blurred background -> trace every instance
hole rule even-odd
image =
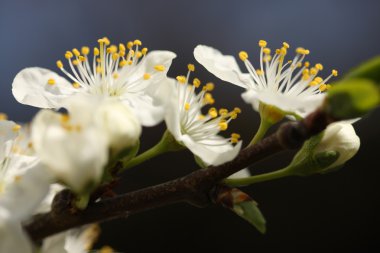
[[[95,46],[98,38],[107,36],[116,44],[139,38],[150,50],[161,49],[174,51],[178,55],[168,74],[174,76],[186,73],[186,63],[195,62],[192,54],[193,48],[198,44],[210,45],[227,54],[237,55],[240,50],[246,50],[254,60],[259,51],[257,44],[259,39],[267,40],[271,48],[279,47],[284,40],[294,48],[301,46],[311,49],[310,61],[323,63],[326,70],[323,76],[327,76],[332,68],[336,68],[342,74],[361,62],[380,53],[380,1],[365,0],[335,1],[330,0],[308,1],[230,1],[224,0],[208,1],[90,0],[43,1],[39,0],[0,0],[0,111],[8,114],[12,120],[24,122],[30,120],[38,110],[17,103],[10,92],[13,77],[24,67],[38,66],[56,70],[55,61],[63,58],[66,50],[85,45]],[[261,235],[247,223],[227,210],[213,206],[201,210],[185,204],[177,204],[102,224],[103,233],[97,245],[109,245],[120,252],[199,252],[204,249],[213,252],[332,252],[379,252],[380,200],[380,162],[378,158],[380,144],[379,109],[355,124],[363,145],[357,156],[340,171],[328,175],[305,178],[290,178],[259,184],[245,188],[258,203],[267,220],[268,230],[267,235]],[[197,168],[189,152],[181,152],[174,155],[167,154],[126,173],[117,191],[121,193],[158,183],[184,175]],[[231,108],[238,105],[244,112],[231,126],[234,132],[240,132],[244,140],[249,141],[258,126],[258,115],[239,98],[242,90],[235,86],[221,82],[197,64],[196,74],[202,81],[213,81],[216,85],[214,96],[217,101],[216,106]],[[284,167],[290,161],[292,152],[285,152],[254,165],[257,173]],[[144,130],[142,149],[147,149],[159,140],[164,130],[164,125]]]

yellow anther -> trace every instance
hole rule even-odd
[[[195,88],[198,88],[200,86],[201,82],[198,78],[194,78],[193,80],[193,84]]]
[[[246,51],[240,51],[239,54],[239,58],[243,61],[247,60],[248,59],[248,55]]]
[[[235,107],[233,111],[236,113],[241,113],[241,109],[239,107]]]
[[[77,66],[79,63],[79,61],[78,60],[74,60],[72,61],[73,65]]]
[[[307,68],[303,70],[302,73],[304,75],[310,74],[309,73],[309,68],[308,70]]]
[[[297,67],[299,68],[302,67],[302,63],[300,62],[298,62],[296,66]]]
[[[307,80],[311,77],[310,76],[309,74],[305,74],[302,76],[302,80]]]
[[[56,82],[55,79],[51,78],[49,80],[48,78],[47,84],[51,85],[55,85]]]
[[[264,71],[260,70],[262,69],[257,69],[256,72],[258,76],[259,74],[259,76],[264,74]]]
[[[75,82],[71,85],[75,88],[76,88],[76,89],[81,87],[79,83]]]
[[[237,113],[233,111],[230,113],[230,118],[232,119],[236,119],[237,117]]]
[[[142,44],[142,42],[141,41],[136,39],[137,40],[134,40],[133,44],[136,45],[141,46]]]
[[[66,59],[71,59],[73,56],[72,52],[68,51],[66,51],[65,56]]]
[[[128,66],[129,65],[132,65],[134,63],[132,62],[134,61],[131,60],[127,61]]]
[[[188,64],[187,66],[189,71],[194,72],[195,70],[195,66],[192,64]]]
[[[155,67],[154,65],[154,69],[157,71],[160,71],[161,72],[165,70],[165,66],[163,65],[157,65]]]
[[[81,53],[84,55],[88,55],[90,51],[90,48],[86,46],[85,46],[81,48]]]
[[[72,49],[73,54],[78,57],[79,55],[80,57],[80,53],[78,49],[74,48],[75,49]]]
[[[287,42],[283,42],[283,47],[286,47],[284,48],[289,49],[290,47],[290,46]]]
[[[239,139],[235,138],[231,138],[231,143],[235,144],[239,142]]]
[[[137,51],[136,56],[138,58],[140,58],[144,55],[139,51]]]
[[[228,110],[224,108],[220,108],[222,109],[219,109],[219,114],[222,116],[226,116],[228,114]]]
[[[9,119],[8,118],[7,114],[3,113],[0,113],[0,121],[5,120]]]
[[[224,131],[228,129],[228,123],[226,121],[223,121],[219,122],[218,126],[219,124],[219,127],[220,131]]]
[[[308,84],[311,86],[315,86],[319,84],[318,82],[314,81],[313,81]]]
[[[327,90],[327,85],[325,84],[323,84],[319,86],[319,90],[322,92],[326,90]]]
[[[125,48],[124,44],[120,43],[119,46],[119,51],[126,51],[126,46]]]
[[[79,61],[83,62],[87,60],[86,59],[84,56],[81,55],[78,57]]]
[[[12,131],[17,132],[21,129],[21,126],[17,124],[13,126]]]
[[[120,50],[119,53],[120,57],[124,57],[125,55],[125,51]]]
[[[310,50],[306,49],[305,51],[305,55],[306,55],[310,54]]]
[[[148,47],[147,49],[146,47],[141,50],[141,51],[143,55],[146,55],[148,51]]]
[[[323,70],[323,65],[319,63],[318,62],[315,66],[315,68],[316,68],[321,71]]]
[[[118,73],[114,73],[113,76],[114,79],[116,79],[120,76],[119,75]]]
[[[94,47],[93,52],[94,56],[98,56],[100,53],[98,48],[96,47]]]
[[[271,53],[271,49],[269,48],[263,48],[263,53],[269,55]]]
[[[280,50],[280,54],[283,56],[287,54],[287,49],[284,47],[283,46]]]
[[[215,102],[214,98],[213,98],[211,93],[205,93],[204,98],[204,102],[205,104],[209,104],[211,105],[215,103]]]
[[[149,80],[151,77],[152,76],[148,73],[145,73],[143,76],[144,81],[145,80]]]
[[[265,55],[267,56],[264,56],[263,61],[265,62],[269,62],[272,58],[273,57],[269,55]]]
[[[276,54],[280,54],[281,52],[281,50],[280,49],[276,49],[275,52]]]
[[[185,103],[184,107],[187,112],[190,108],[190,104],[189,103]]]
[[[203,120],[205,117],[205,115],[201,114],[199,116],[198,114],[198,119],[201,120]]]
[[[63,67],[63,65],[62,61],[58,60],[56,63],[57,67],[60,69],[64,68]]]
[[[310,71],[311,76],[312,75],[316,75],[318,73],[318,69],[314,68],[311,68]]]
[[[103,43],[108,46],[110,44],[110,40],[106,37],[102,37],[104,38],[98,40],[98,43],[103,44]]]
[[[129,49],[128,55],[129,57],[133,57],[135,55],[135,51],[131,49],[130,51]]]
[[[120,57],[119,54],[115,53],[112,54],[112,59],[115,61]]]
[[[304,55],[309,54],[309,50],[307,50],[301,47],[299,47],[296,49],[296,53]]]
[[[101,59],[100,58],[96,58],[96,62],[99,63],[101,63]]]
[[[310,65],[310,62],[308,61],[307,60],[304,64],[304,65],[307,69]]]
[[[332,71],[332,75],[336,77],[337,75],[338,77],[338,71],[334,69]]]
[[[125,60],[123,60],[119,62],[119,66],[122,67],[124,67],[127,63],[127,61]]]
[[[109,246],[103,246],[99,251],[99,253],[114,253],[115,251]]]
[[[208,113],[211,118],[216,118],[218,116],[218,112],[217,112],[216,108],[213,107],[209,109]]]
[[[99,64],[96,68],[96,72],[99,73],[103,72],[102,71],[102,69],[100,65]]]
[[[128,49],[131,49],[133,47],[134,43],[131,41],[129,41],[126,45]]]
[[[184,84],[186,83],[186,77],[184,76],[177,76],[176,78],[179,83]]]
[[[315,77],[314,80],[315,81],[319,83],[323,82],[323,79],[320,77]]]
[[[326,90],[331,89],[332,86],[330,84],[326,84],[326,89],[328,89]]]
[[[214,90],[215,85],[213,83],[209,82],[210,83],[206,83],[206,85],[204,87],[205,90],[210,91]]]
[[[117,47],[114,45],[112,45],[106,49],[106,52],[112,54],[117,52]]]
[[[66,123],[70,120],[70,116],[67,114],[62,114],[60,117],[61,124],[62,123]]]
[[[231,136],[232,138],[236,138],[237,139],[241,138],[240,134],[234,133],[232,133]]]
[[[259,46],[262,47],[266,47],[267,46],[267,42],[264,40],[260,40],[258,43]]]

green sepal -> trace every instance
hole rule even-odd
[[[232,209],[236,214],[242,218],[247,221],[257,229],[260,233],[265,234],[266,232],[266,221],[257,204],[254,200],[248,200],[250,201],[239,202],[241,203],[234,204]]]
[[[344,80],[334,85],[328,92],[326,101],[324,105],[324,110],[330,115],[335,118],[340,120],[356,118],[362,116],[379,105],[380,101],[380,96],[378,87],[376,86],[374,82],[368,79],[350,79],[348,80]]]
[[[344,78],[344,80],[355,79],[369,79],[380,85],[380,56],[377,56],[361,64],[355,68],[350,71]]]

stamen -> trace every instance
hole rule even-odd
[[[161,72],[165,70],[165,66],[161,65],[156,65],[155,67],[154,65],[154,69],[157,71],[160,71]]]
[[[49,80],[48,78],[47,84],[52,85],[50,86],[55,85],[56,81],[55,83],[55,79],[51,78]]]
[[[7,114],[3,113],[0,113],[0,121],[7,120],[8,118]]]
[[[13,126],[12,131],[17,132],[21,129],[21,126],[17,124]]]
[[[239,58],[243,61],[247,60],[248,59],[248,55],[247,52],[243,51],[242,51],[240,52],[239,53]]]

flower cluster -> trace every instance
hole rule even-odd
[[[220,165],[233,160],[241,150],[243,144],[238,133],[229,132],[231,123],[242,111],[237,107],[230,109],[214,107],[213,83],[202,84],[200,80],[190,76],[195,70],[194,64],[189,64],[187,75],[168,78],[167,73],[176,54],[169,51],[148,51],[139,39],[113,46],[108,38],[101,38],[92,50],[86,45],[79,50],[75,48],[65,52],[66,64],[60,60],[55,63],[65,77],[47,69],[37,67],[24,69],[17,74],[13,82],[13,94],[17,101],[23,104],[41,108],[30,124],[22,126],[8,120],[5,114],[0,115],[0,252],[63,252],[78,253],[90,250],[99,233],[98,225],[89,225],[46,238],[39,247],[31,242],[20,225],[35,214],[50,211],[53,197],[61,190],[68,189],[74,194],[73,208],[85,209],[91,200],[95,202],[93,193],[102,186],[110,182],[124,170],[133,167],[159,154],[186,149],[193,153],[196,161],[202,168]],[[242,74],[234,57],[223,55],[215,49],[200,44],[194,51],[195,59],[220,79],[245,88],[243,99],[252,105],[268,122],[275,123],[287,115],[295,119],[305,116],[319,107],[324,100],[324,92],[332,86],[327,82],[338,73],[335,69],[325,80],[317,74],[324,69],[321,64],[312,65],[303,61],[309,50],[302,48],[296,49],[296,56],[290,61],[284,60],[290,45],[286,43],[272,55],[265,41],[259,41],[260,55],[259,67],[255,68],[248,59],[248,54],[243,51],[238,54],[249,72]],[[314,145],[312,155],[333,151],[336,159],[321,170],[344,164],[357,152],[360,142],[351,125],[342,127],[334,126],[318,140],[319,145]],[[158,144],[145,152],[138,151],[143,128],[157,125],[164,121],[168,129]],[[250,178],[248,171],[244,170],[229,179],[234,181],[236,177]],[[250,145],[260,140],[265,132],[261,131]],[[108,247],[102,252],[111,252]]]

